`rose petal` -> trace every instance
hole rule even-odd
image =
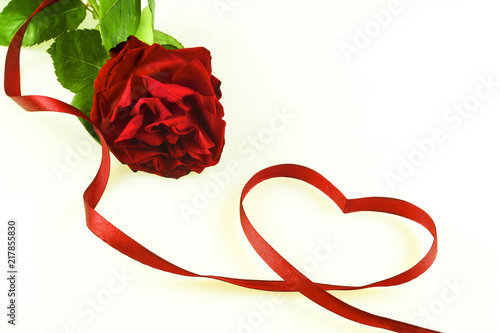
[[[211,96],[215,95],[213,87],[211,83],[211,75],[206,71],[199,59],[195,59],[181,67],[175,74],[172,79],[172,83],[191,88],[195,91],[207,96]],[[194,77],[197,80],[193,80]]]

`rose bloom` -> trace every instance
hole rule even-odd
[[[178,178],[192,171],[199,173],[206,167],[218,164],[224,144],[225,122],[222,118],[224,113],[221,103],[220,81],[211,74],[211,53],[203,47],[168,50],[158,44],[148,45],[131,36],[127,42],[110,51],[111,57],[101,69],[94,85],[94,98],[90,118],[100,130],[113,153],[119,161],[127,165],[134,171],[143,171],[167,177]]]

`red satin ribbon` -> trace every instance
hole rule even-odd
[[[211,278],[247,288],[270,291],[298,291],[311,300],[334,313],[359,323],[396,332],[438,332],[402,322],[378,316],[358,309],[340,300],[326,291],[333,290],[352,290],[399,285],[414,279],[419,276],[431,266],[437,254],[437,238],[435,224],[427,213],[413,204],[393,198],[375,197],[348,199],[332,184],[317,172],[303,166],[288,164],[273,166],[260,171],[251,178],[243,189],[240,202],[240,217],[243,230],[249,242],[261,257],[283,280],[276,281],[241,279],[209,275],[202,275],[188,271],[169,262],[150,251],[121,231],[99,214],[95,208],[103,194],[109,177],[110,167],[110,157],[107,145],[98,128],[94,124],[94,128],[102,143],[102,157],[99,169],[95,177],[83,194],[87,225],[92,232],[112,247],[126,255],[144,264],[163,271],[184,276]],[[313,282],[282,257],[255,229],[250,222],[243,208],[243,202],[247,194],[258,184],[266,180],[277,177],[286,177],[300,180],[310,184],[323,192],[335,202],[344,213],[363,211],[381,212],[401,216],[414,221],[426,228],[434,238],[430,250],[416,265],[402,273],[387,279],[361,286],[340,286]],[[89,118],[79,110],[68,104],[49,97],[36,95],[26,96],[21,95],[19,61],[21,45],[27,26],[35,14],[60,0],[45,0],[15,35],[9,47],[6,59],[5,76],[5,93],[27,111],[50,111],[71,114],[91,122]]]

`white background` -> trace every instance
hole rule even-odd
[[[354,43],[360,29],[377,29],[375,15],[389,6],[390,1],[330,1],[199,0],[183,1],[157,1],[156,27],[176,37],[186,46],[205,46],[212,51],[214,74],[221,79],[227,126],[225,150],[220,164],[200,174],[172,180],[142,173],[135,174],[114,160],[110,183],[97,211],[145,246],[182,267],[201,273],[253,278],[277,278],[250,248],[239,227],[238,196],[247,179],[261,168],[280,163],[300,163],[321,172],[349,197],[388,196],[404,199],[424,208],[433,218],[438,228],[439,250],[437,261],[423,276],[402,286],[354,292],[333,292],[342,299],[367,311],[427,326],[445,332],[491,332],[499,330],[499,221],[497,208],[499,196],[500,85],[465,118],[450,118],[447,110],[472,99],[483,77],[500,83],[500,8],[495,0],[459,1],[404,0],[394,2],[397,13],[348,60],[340,46]],[[2,271],[6,272],[5,222],[16,217],[19,227],[18,326],[7,325],[6,308],[2,305],[0,331],[57,333],[124,332],[376,332],[383,331],[353,323],[328,312],[296,293],[285,294],[276,302],[276,294],[245,289],[213,281],[178,277],[148,268],[114,251],[85,228],[82,194],[96,172],[100,157],[99,148],[75,118],[60,114],[26,112],[2,94],[0,118],[0,238]],[[315,189],[291,180],[275,180],[258,187],[246,201],[247,212],[258,229],[282,254],[314,280],[340,284],[361,284],[388,277],[410,267],[424,255],[431,241],[426,233],[409,221],[373,214],[344,215]],[[69,102],[73,96],[58,85],[45,44],[22,52],[22,93],[49,95]],[[270,136],[269,128],[277,111],[295,116]],[[442,132],[445,139],[422,151],[417,142],[428,142],[435,130]],[[239,168],[220,186],[213,180],[235,163]],[[212,188],[207,209],[193,203],[208,188]],[[0,278],[0,305],[8,302],[6,278]],[[386,179],[388,172],[401,177],[393,187]],[[180,211],[188,206],[198,211],[188,219]],[[123,283],[115,278],[116,273],[130,276]],[[400,166],[412,158],[413,170]],[[94,310],[89,302],[94,298],[99,302]],[[6,48],[1,48],[1,59],[5,59]]]

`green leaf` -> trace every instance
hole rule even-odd
[[[58,37],[51,47],[47,51],[52,57],[57,77],[62,86],[75,93],[75,95],[71,104],[90,117],[90,113],[93,105],[94,87],[94,82],[101,68],[109,57],[108,53],[103,46],[99,31],[95,30],[76,30],[64,34]],[[94,139],[99,143],[99,139],[90,123],[80,118],[81,123]]]
[[[74,97],[71,103],[71,105],[77,108],[88,116],[90,117],[90,114],[93,104],[94,87],[94,83],[92,82],[81,89]]]
[[[143,9],[141,15],[139,26],[137,30],[134,35],[135,36],[142,41],[150,45],[154,43],[154,29],[153,14],[149,6]]]
[[[26,32],[23,42],[23,46],[31,46],[56,37],[67,31],[76,29],[84,19],[86,15],[86,8],[81,0],[63,0],[48,7],[34,16]],[[17,31],[27,20],[40,4],[43,0],[11,0],[3,10],[0,16],[0,45],[8,46],[10,42]]]
[[[136,32],[139,25],[141,13],[141,5],[140,0],[100,0],[100,26],[102,39],[105,47],[108,50],[115,47],[120,43],[126,41],[128,37]]]
[[[93,104],[94,86],[93,83],[82,88],[74,97],[70,105],[72,105],[90,117],[90,114]],[[79,118],[80,121],[84,127],[94,139],[98,142],[100,141],[92,125],[87,121],[83,119]]]
[[[93,105],[94,86],[93,82],[87,85],[80,90],[74,97],[70,105],[72,105],[90,117],[90,113],[92,109]],[[83,119],[79,118],[80,121],[85,128],[94,139],[98,142],[100,141],[92,125],[87,121]]]
[[[60,35],[47,51],[51,56],[53,60],[56,74],[59,81],[63,87],[75,93],[77,93],[88,85],[94,82],[101,68],[109,57],[108,53],[103,47],[99,32],[95,30],[76,30]]]
[[[184,48],[183,45],[174,38],[171,36],[167,34],[157,30],[155,30],[154,33],[154,42],[161,45],[166,48],[169,49],[180,49]]]

